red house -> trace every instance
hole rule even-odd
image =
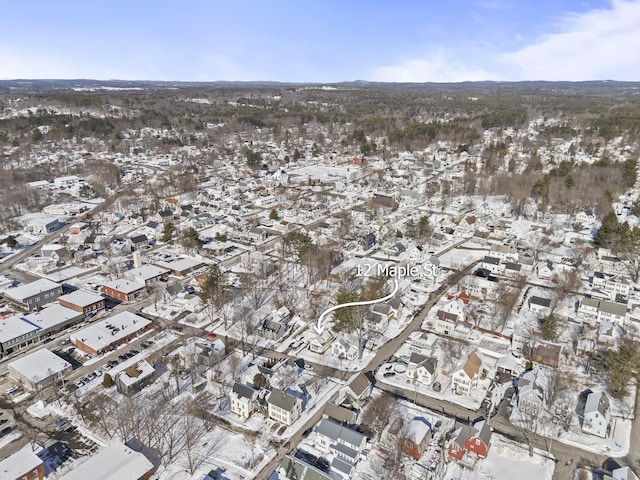
[[[454,438],[448,447],[448,455],[450,459],[454,459],[466,463],[475,463],[476,458],[486,458],[491,444],[491,428],[484,420],[477,422],[474,426],[466,425],[462,426],[454,432]]]
[[[428,446],[429,441],[431,437],[431,428],[429,423],[422,417],[415,417],[409,424],[406,435],[401,439],[401,449],[404,454],[412,457],[416,460],[419,460]]]

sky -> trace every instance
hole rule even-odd
[[[326,83],[359,80],[391,82],[430,82],[551,80],[607,80],[640,81],[640,0],[270,0],[19,0],[0,0],[3,23],[0,33],[0,79],[100,79],[188,81],[269,81]]]

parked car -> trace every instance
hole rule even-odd
[[[140,353],[138,350],[134,349],[132,349],[129,353],[133,354],[132,355],[132,356],[136,355]]]
[[[103,371],[107,371],[111,369],[112,368],[113,368],[109,363],[105,363],[107,364],[102,365],[102,369]]]
[[[78,379],[74,381],[74,385],[79,388],[83,386],[84,384],[84,382],[80,379]]]

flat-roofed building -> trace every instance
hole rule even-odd
[[[31,344],[44,339],[54,333],[62,330],[82,320],[83,316],[82,314],[58,304],[55,304],[41,310],[27,314],[18,314],[10,316],[0,320],[0,352],[4,355],[10,354]]]
[[[101,354],[114,349],[118,346],[127,342],[148,330],[151,326],[152,322],[144,317],[125,311],[106,319],[90,325],[71,334],[70,338],[76,348],[90,354]]]
[[[124,279],[120,279],[108,282],[103,284],[102,289],[103,294],[116,300],[123,302],[129,301],[141,296],[145,288],[146,285]]]
[[[186,257],[170,262],[158,261],[155,265],[162,268],[166,268],[170,270],[172,274],[181,277],[185,277],[206,266],[206,264],[202,261],[194,258]]]
[[[4,297],[10,302],[25,310],[30,311],[37,309],[46,304],[54,302],[63,294],[61,285],[45,278],[16,287],[5,290]]]
[[[48,350],[43,348],[20,358],[8,364],[8,370],[11,377],[25,386],[28,390],[39,390],[58,380],[63,378],[66,374],[72,370],[72,365],[67,361]]]
[[[109,446],[73,469],[72,471],[61,477],[61,480],[145,480],[151,477],[155,470],[154,466],[143,454],[132,449],[124,444],[118,442]]]
[[[0,461],[0,477],[5,480],[43,480],[45,477],[45,471],[43,461],[33,452],[30,444],[10,456]]]
[[[58,304],[82,313],[85,315],[94,314],[105,309],[105,299],[100,295],[83,290],[77,290],[68,294],[60,296],[58,299]]]
[[[139,284],[148,285],[160,280],[166,279],[170,273],[169,269],[160,267],[153,265],[143,265],[128,271],[124,274],[128,279]]]

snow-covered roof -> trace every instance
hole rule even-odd
[[[5,343],[23,335],[26,335],[40,329],[39,327],[30,323],[20,315],[13,315],[4,319],[0,320],[0,343]]]
[[[71,364],[65,360],[48,350],[44,348],[26,355],[14,361],[9,363],[9,366],[21,375],[34,383],[46,378],[71,369]]]
[[[52,304],[46,308],[23,316],[22,318],[41,329],[46,330],[67,322],[83,315],[79,312],[58,304]]]
[[[70,339],[74,342],[79,341],[96,351],[99,351],[128,336],[129,336],[151,324],[150,320],[130,312],[124,311],[109,318],[93,324],[70,335]]]
[[[145,286],[141,284],[124,279],[119,279],[107,282],[103,284],[103,288],[106,287],[122,292],[126,294],[133,293],[144,288]]]
[[[31,450],[31,446],[27,445],[20,450],[1,461],[0,462],[0,477],[9,479],[20,478],[24,475],[30,473],[43,463],[41,459]]]
[[[115,443],[96,454],[67,474],[62,477],[61,480],[84,480],[88,479],[97,480],[137,480],[154,468],[151,462],[142,454],[133,450],[122,443]]]
[[[100,301],[104,300],[102,296],[94,293],[79,289],[75,291],[65,295],[59,297],[57,301],[65,301],[80,307],[87,307],[96,303]]]
[[[33,296],[43,292],[47,292],[61,287],[59,284],[47,279],[43,278],[24,285],[6,290],[5,295],[17,300],[22,300]]]
[[[143,265],[143,266],[136,268],[126,272],[126,276],[132,279],[141,279],[145,281],[150,280],[163,275],[167,273],[167,268],[163,268],[153,265]]]
[[[416,417],[411,420],[409,424],[407,433],[404,437],[411,439],[417,444],[421,444],[425,437],[430,434],[431,428],[429,422],[425,419],[421,417]]]
[[[145,378],[153,375],[154,371],[154,367],[145,360],[143,360],[129,367],[118,373],[118,380],[124,385],[128,387],[133,385]]]
[[[182,258],[172,262],[165,262],[161,261],[156,263],[156,265],[170,269],[173,271],[180,272],[198,268],[205,264],[204,262],[193,258]]]

